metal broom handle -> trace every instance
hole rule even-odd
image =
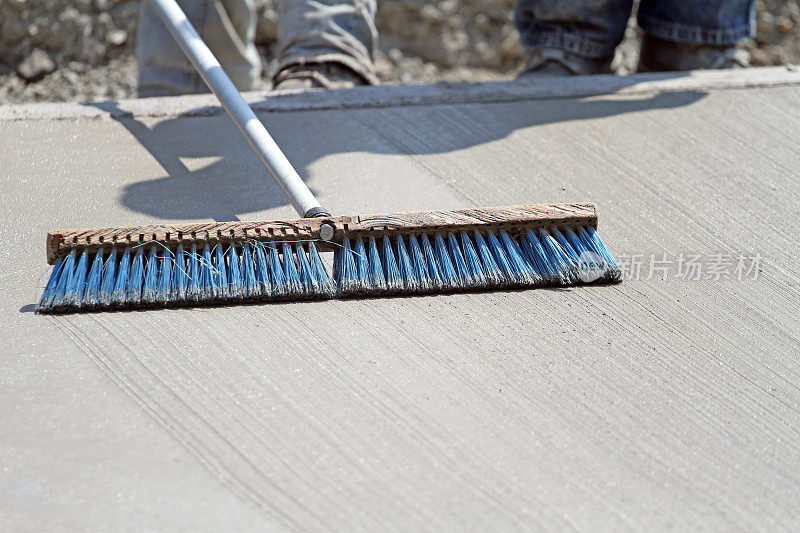
[[[321,206],[261,122],[256,116],[222,68],[220,64],[198,34],[180,7],[175,0],[151,0],[163,22],[210,89],[211,89],[268,170],[298,214],[303,217],[331,216],[329,212]]]

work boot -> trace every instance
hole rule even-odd
[[[615,72],[612,66],[613,55],[606,58],[598,59],[586,58],[560,49],[546,48],[542,48],[529,51],[524,70],[519,75],[520,77],[535,76],[565,76],[576,75],[607,74]]]
[[[749,67],[749,55],[746,51],[738,49],[735,45],[703,45],[677,42],[662,39],[645,34],[643,40],[637,71],[642,72],[673,71],[686,71],[700,69],[732,69]]]
[[[332,89],[350,88],[360,85],[366,85],[367,81],[353,70],[341,64],[332,62],[322,62],[324,63],[300,64],[290,65],[279,72],[274,78],[273,91],[299,91],[319,88]]]

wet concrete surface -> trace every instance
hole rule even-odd
[[[3,529],[312,530],[617,529],[796,530],[800,524],[800,310],[800,267],[796,234],[800,201],[800,85],[791,78],[759,88],[757,70],[743,83],[650,84],[649,88],[589,96],[516,84],[498,84],[504,98],[472,97],[457,87],[420,88],[437,98],[409,103],[409,89],[382,88],[338,95],[348,106],[320,106],[321,95],[289,95],[260,115],[324,204],[339,214],[590,200],[600,207],[600,232],[630,276],[619,286],[52,316],[32,313],[47,276],[43,240],[48,229],[180,221],[290,218],[294,215],[228,119],[201,97],[121,103],[113,119],[104,107],[27,108],[0,112],[2,283],[0,346],[0,525]],[[701,266],[698,280],[686,263],[692,255]],[[736,272],[740,260],[756,270]],[[449,103],[446,91],[462,92]]]

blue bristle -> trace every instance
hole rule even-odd
[[[435,255],[440,277],[444,288],[459,287],[461,284],[447,249],[443,236],[440,234],[434,234]]]
[[[308,260],[305,250],[299,242],[294,245],[294,253],[297,259],[299,276],[304,293],[311,294],[318,292],[318,287],[311,270],[311,266]]]
[[[436,261],[436,254],[427,234],[422,234],[420,237],[421,250],[426,260],[427,269],[430,280],[430,287],[434,289],[438,289],[445,286]]]
[[[148,252],[145,277],[142,292],[142,301],[149,303],[156,303],[158,287],[159,269],[160,267],[157,255],[157,246],[151,245]]]
[[[62,272],[63,268],[64,259],[60,257],[55,260],[52,272],[46,285],[37,308],[41,310],[48,310],[51,308],[56,288]]]
[[[96,253],[87,277],[86,288],[83,301],[85,306],[96,306],[99,302],[100,288],[102,279],[103,265],[103,249],[99,248]]]
[[[578,257],[590,250],[582,243],[577,235],[572,229],[568,227],[564,227],[562,233],[563,235],[569,243],[576,253]]]
[[[572,276],[572,269],[564,254],[555,238],[545,229],[541,228],[539,231],[540,240],[545,251],[549,262],[555,273],[557,280],[562,284],[569,284],[575,281]]]
[[[159,277],[157,286],[156,301],[163,303],[167,303],[170,299],[172,294],[172,271],[173,259],[171,254],[168,249],[163,248],[161,252]]]
[[[244,294],[244,280],[239,255],[235,245],[231,244],[227,249],[228,263],[228,294],[230,298],[241,298]]]
[[[228,288],[229,282],[225,257],[224,248],[222,243],[218,243],[214,246],[212,262],[213,266],[212,275],[212,292],[215,298],[225,298],[228,294]]]
[[[364,245],[363,238],[359,236],[355,238],[355,244],[353,252],[355,261],[357,268],[357,289],[359,290],[372,289],[373,287],[370,275],[369,260],[367,252]]]
[[[567,265],[568,275],[570,283],[575,283],[580,279],[579,272],[580,268],[578,263],[579,261],[578,257],[574,249],[569,244],[566,239],[557,228],[553,227],[548,231],[558,244],[558,252],[560,253],[563,260]]]
[[[316,245],[312,242],[308,242],[308,248],[312,273],[317,283],[320,292],[329,295],[333,295],[333,286],[318,251]]]
[[[262,296],[268,297],[272,295],[272,283],[270,279],[269,268],[267,257],[263,243],[255,242],[254,247],[255,271],[257,284]]]
[[[370,235],[368,242],[367,251],[369,267],[369,275],[373,289],[380,290],[385,290],[387,286],[383,271],[383,268],[377,247],[377,244],[374,237]]]
[[[349,293],[358,289],[358,272],[354,256],[349,237],[344,237],[341,248],[337,248],[334,255],[334,268],[335,272],[334,276],[337,281],[339,290],[343,293]]]
[[[526,237],[527,247],[530,257],[538,272],[545,282],[552,283],[558,282],[560,278],[555,266],[551,262],[545,250],[539,237],[535,234],[530,227],[526,231]]]
[[[381,259],[383,264],[386,283],[386,288],[392,291],[403,290],[405,286],[397,262],[391,241],[386,234],[383,239],[381,254]]]
[[[489,248],[502,274],[502,284],[511,284],[517,282],[516,274],[507,255],[505,247],[501,244],[499,240],[492,231],[488,231],[487,234]]]
[[[450,255],[452,258],[455,269],[460,286],[465,287],[470,287],[475,285],[476,283],[470,271],[467,266],[464,256],[459,243],[454,234],[451,231],[448,235],[448,244]]]
[[[578,254],[558,228],[552,227],[549,231],[559,244],[561,250],[564,254],[568,263],[573,267],[575,276],[577,276],[577,272],[579,268],[579,259]]]
[[[276,245],[272,243],[268,243],[267,248],[269,255],[269,263],[271,278],[274,282],[273,289],[276,296],[286,295],[289,291],[285,276]]]
[[[419,280],[417,273],[412,264],[412,261],[402,236],[398,235],[396,238],[396,250],[398,271],[401,278],[407,291],[414,291],[419,289]]]
[[[477,252],[471,239],[466,232],[461,232],[461,243],[467,268],[473,280],[473,285],[479,287],[486,286],[488,283],[486,275]]]
[[[293,252],[290,244],[284,242],[282,246],[282,257],[284,269],[285,281],[288,290],[290,294],[303,294],[304,290],[300,278]]]
[[[242,246],[242,257],[241,259],[244,284],[244,296],[247,298],[253,298],[261,295],[261,290],[257,281],[255,269],[255,265],[250,244],[245,242]]]
[[[578,228],[578,233],[582,241],[590,247],[604,259],[611,266],[613,270],[618,271],[619,268],[612,255],[593,227],[589,226],[585,228],[581,227]]]
[[[116,281],[117,257],[116,247],[112,247],[108,257],[105,261],[102,276],[102,280],[100,290],[99,303],[102,305],[108,305],[110,304]]]
[[[53,295],[51,306],[54,308],[58,308],[64,304],[67,288],[71,281],[74,275],[76,256],[76,252],[73,248],[69,253],[65,259],[62,267],[60,276]]]
[[[128,284],[130,275],[131,257],[131,251],[129,247],[126,247],[123,252],[122,256],[120,260],[116,276],[116,280],[111,299],[111,304],[123,304],[127,302]]]
[[[199,261],[200,273],[200,295],[201,299],[209,299],[215,297],[216,295],[214,280],[216,276],[216,270],[213,264],[211,250],[209,244],[205,244],[203,247],[201,257]]]
[[[201,298],[201,277],[200,262],[201,258],[197,252],[196,244],[193,243],[187,255],[188,263],[188,276],[186,294],[187,299],[196,301]]]
[[[527,238],[522,235],[517,241],[527,262],[542,280],[546,280],[546,273],[542,272],[535,257],[535,254]]]
[[[474,233],[475,241],[480,259],[482,264],[486,279],[489,284],[496,285],[503,283],[504,276],[483,236],[476,230]]]
[[[172,287],[176,301],[180,301],[185,300],[187,296],[188,274],[187,255],[182,245],[179,244],[175,253],[175,266],[173,270],[173,276]]]
[[[514,270],[514,274],[517,282],[523,285],[528,285],[540,283],[542,281],[531,264],[525,257],[520,245],[504,230],[500,230],[500,237],[505,249],[508,259]]]
[[[578,267],[581,271],[581,278],[585,280],[589,280],[601,275],[606,268],[605,260],[598,254],[586,247],[581,241],[577,234],[570,227],[564,227],[563,234],[576,254]]]
[[[131,264],[128,285],[128,293],[127,298],[128,302],[135,304],[141,302],[142,288],[144,284],[145,271],[144,246],[138,245],[135,249],[134,257]]]
[[[64,304],[76,307],[81,307],[85,290],[88,265],[88,259],[89,253],[87,249],[83,249],[73,274],[72,278],[68,280],[65,297]]]
[[[412,234],[408,239],[412,263],[417,280],[419,284],[419,289],[424,291],[432,288],[434,282],[430,274],[425,254],[424,254],[416,237]]]

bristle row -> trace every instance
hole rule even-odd
[[[264,300],[333,297],[335,288],[313,243],[282,243],[280,251],[276,244],[255,242],[241,244],[198,247],[193,243],[188,251],[181,245],[173,252],[157,244],[121,248],[115,247],[93,251],[72,251],[64,258],[57,261],[37,309],[41,312],[54,312],[85,309],[122,308],[159,305],[212,303],[241,300]]]
[[[234,301],[318,298],[355,295],[418,293],[489,288],[553,286],[619,280],[622,273],[594,228],[588,227],[531,227],[512,235],[505,230],[419,234],[345,237],[334,255],[333,278],[329,276],[314,243],[271,243],[251,242],[210,246],[191,244],[187,250],[180,244],[174,252],[157,243],[128,247],[101,248],[93,252],[73,250],[57,260],[37,310],[43,312],[173,305],[193,305]]]
[[[503,229],[498,231],[397,235],[393,237],[384,236],[379,247],[374,237],[345,238],[334,257],[334,277],[339,295],[360,295],[378,293],[407,293],[445,291],[499,287],[528,287],[577,284],[599,281],[618,281],[620,272],[610,253],[593,228],[546,228],[530,227],[518,236],[513,236]]]

